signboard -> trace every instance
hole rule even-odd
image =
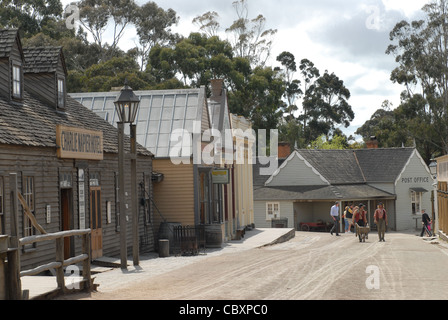
[[[216,170],[212,170],[212,183],[215,184],[229,184],[230,182],[229,170],[227,169],[214,169]]]
[[[103,133],[100,131],[93,131],[77,128],[75,128],[58,125],[56,129],[56,142],[58,147],[57,154],[59,158],[66,159],[98,160],[103,160]]]
[[[79,228],[81,229],[85,229],[86,227],[86,217],[85,215],[86,211],[85,200],[86,202],[85,195],[85,184],[84,180],[85,174],[84,169],[80,168],[78,170],[78,194],[79,200],[78,198],[79,212]]]

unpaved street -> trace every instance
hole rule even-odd
[[[181,268],[156,275],[143,277],[126,285],[104,290],[100,287],[98,292],[92,293],[90,297],[79,296],[75,298],[111,300],[119,299],[168,300],[337,300],[387,300],[394,299],[405,300],[448,299],[448,250],[446,244],[432,244],[411,233],[386,233],[386,242],[378,242],[376,234],[372,232],[366,243],[359,243],[353,234],[347,234],[337,237],[324,233],[310,233],[296,232],[296,237],[288,242],[272,246],[202,258]]]

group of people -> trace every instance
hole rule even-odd
[[[363,227],[367,226],[368,223],[367,218],[367,212],[364,204],[361,203],[357,206],[353,207],[353,204],[346,206],[343,215],[345,223],[345,233],[351,233],[351,228],[352,226],[356,228],[356,225]],[[385,242],[385,234],[388,223],[387,213],[384,207],[383,203],[379,203],[374,214],[374,222],[377,226],[379,241]],[[339,202],[335,202],[331,209],[330,214],[334,222],[334,224],[330,232],[332,236],[335,231],[336,236],[340,236],[338,231],[339,229],[338,225],[340,220],[339,215]],[[422,238],[425,233],[429,236],[432,236],[431,229],[431,225],[432,221],[426,211],[422,209],[422,230],[420,235]],[[361,235],[358,235],[360,242],[361,240]]]
[[[354,207],[353,203],[345,207],[344,211],[343,216],[345,223],[345,233],[351,233],[351,226],[356,227],[357,224],[360,227],[364,227],[368,225],[367,216],[367,212],[364,204],[360,203],[359,205]],[[387,217],[387,213],[382,203],[379,203],[377,208],[374,214],[374,221],[377,226],[378,230],[378,234],[379,240],[385,242],[384,238],[386,230],[388,223]],[[337,237],[339,234],[338,229],[339,219],[339,202],[336,202],[331,209],[330,214],[334,222],[332,229],[331,228],[330,232],[332,236],[335,231]],[[358,235],[360,242],[361,240],[361,235]]]

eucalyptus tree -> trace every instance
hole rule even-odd
[[[41,32],[45,25],[51,21],[56,21],[62,17],[62,5],[60,0],[2,0],[0,3],[0,28],[20,28],[20,31],[24,37],[29,37],[37,34]]]
[[[135,24],[139,39],[138,54],[139,52],[141,71],[145,68],[148,61],[148,56],[151,49],[157,45],[164,46],[173,45],[180,37],[179,35],[172,33],[171,28],[179,22],[179,18],[173,9],[169,9],[165,10],[157,5],[155,2],[150,1],[141,6],[136,13]]]
[[[422,8],[426,18],[412,22],[402,21],[397,23],[390,34],[391,45],[387,49],[386,53],[395,57],[398,65],[391,73],[391,80],[404,86],[405,91],[402,95],[402,104],[418,106],[419,124],[418,128],[408,125],[410,135],[415,138],[417,143],[422,143],[429,152],[447,154],[448,150],[448,0],[434,0]],[[420,126],[426,126],[423,131]]]

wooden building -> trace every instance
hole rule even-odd
[[[195,160],[193,155],[198,151],[200,153],[209,142],[202,140],[204,132],[211,129],[211,123],[207,100],[205,86],[198,89],[148,91],[134,91],[141,101],[136,120],[137,128],[137,141],[154,154],[153,168],[159,175],[159,181],[154,184],[154,203],[156,208],[154,216],[154,224],[156,232],[168,224],[169,229],[173,225],[193,226],[200,225],[205,225],[219,234],[219,244],[223,242],[225,230],[222,198],[223,194],[221,186],[212,183],[212,170],[220,166],[203,164],[202,159]],[[72,97],[89,109],[106,119],[109,123],[114,124],[117,117],[113,104],[117,92],[103,92],[99,93],[69,93]],[[179,152],[172,153],[173,147],[177,147],[183,157],[179,157]],[[172,132],[177,132],[181,134],[172,139]],[[192,139],[193,132],[200,139]]]
[[[9,173],[18,173],[19,190],[37,221],[47,233],[69,230],[90,228],[92,233],[91,248],[93,258],[119,255],[120,251],[117,186],[118,162],[118,133],[116,128],[66,95],[66,69],[61,48],[22,48],[18,30],[0,30],[0,234],[8,234],[10,226],[10,189],[8,177]],[[150,251],[154,249],[152,212],[148,200],[152,192],[151,184],[153,155],[142,146],[138,146],[137,160],[139,189],[139,223],[140,249]],[[54,244],[40,243],[21,248],[21,268],[27,269],[53,261],[55,252]],[[23,237],[40,233],[22,210],[20,229]],[[68,238],[64,244],[65,259],[80,253],[81,244],[76,240]],[[131,223],[128,223],[128,244],[132,245]],[[126,200],[130,205],[130,194]],[[130,190],[130,180],[126,188]]]
[[[369,214],[368,219],[373,227],[373,214],[379,202],[383,203],[388,213],[389,229],[398,231],[415,228],[420,222],[422,209],[431,210],[431,192],[434,181],[429,169],[416,149],[412,148],[399,148],[383,149],[374,148],[358,150],[296,150],[279,163],[279,169],[271,176],[258,176],[256,166],[254,170],[254,186],[255,220],[257,226],[271,227],[271,219],[286,218],[289,226],[300,229],[301,223],[330,222],[329,211],[335,201],[341,202],[340,209],[341,213],[346,205],[364,203]]]

